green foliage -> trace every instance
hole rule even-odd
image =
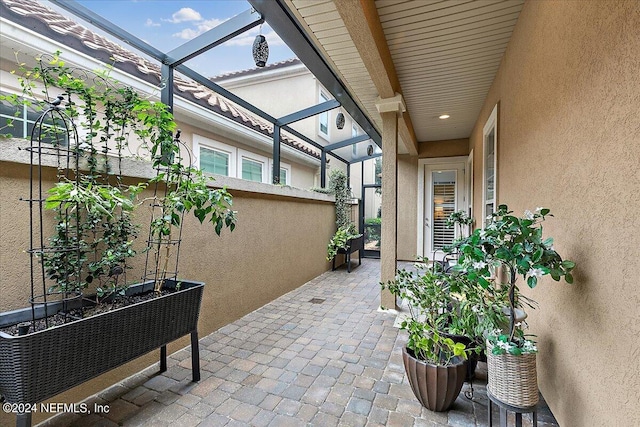
[[[26,104],[40,111],[50,107],[51,91],[62,101],[56,108],[78,123],[83,141],[72,147],[86,162],[87,168],[71,181],[61,163],[58,175],[59,183],[49,191],[44,208],[55,212],[56,223],[54,235],[49,238],[49,246],[54,250],[43,253],[42,260],[46,276],[54,282],[52,289],[68,292],[85,288],[91,283],[96,284],[98,297],[122,294],[127,284],[119,280],[128,267],[125,260],[134,256],[133,241],[138,236],[138,227],[134,224],[132,214],[137,204],[136,198],[148,183],[127,186],[122,183],[121,161],[128,146],[129,136],[135,135],[146,150],[159,173],[152,181],[159,188],[166,187],[167,192],[155,199],[152,205],[160,207],[162,214],[150,225],[156,241],[171,241],[172,228],[181,226],[182,214],[192,211],[200,222],[209,222],[218,236],[225,227],[234,230],[236,222],[236,212],[231,210],[232,196],[224,189],[213,189],[208,186],[213,179],[204,177],[202,172],[182,163],[180,140],[173,137],[177,127],[167,105],[147,99],[109,76],[109,70],[93,72],[67,67],[59,51],[48,59],[37,57],[38,66],[28,69],[23,62],[19,68],[24,97],[4,97],[20,108]],[[115,174],[111,169],[115,153],[118,169]],[[61,132],[53,123],[54,132]],[[165,254],[169,257],[170,243]],[[42,95],[34,93],[41,88]]]
[[[557,282],[563,277],[568,284],[573,282],[572,271],[576,265],[573,261],[563,260],[553,246],[553,239],[543,237],[542,223],[548,216],[552,216],[549,209],[539,208],[533,213],[527,210],[522,217],[515,217],[506,205],[500,205],[497,210],[488,218],[489,222],[483,230],[477,229],[468,237],[459,241],[455,245],[460,255],[456,270],[466,275],[469,280],[476,282],[486,289],[496,288],[494,273],[497,269],[505,268],[508,275],[508,302],[511,314],[522,303],[516,283],[518,277],[522,277],[530,288],[535,287],[542,276],[549,275]],[[519,332],[514,321],[511,321],[509,335],[510,339],[514,340]]]
[[[403,299],[408,303],[410,316],[401,322],[401,328],[409,332],[407,348],[413,351],[416,358],[435,364],[444,365],[450,364],[456,355],[466,359],[468,350],[463,343],[455,343],[449,338],[444,338],[441,333],[446,330],[450,317],[448,313],[451,297],[446,275],[440,271],[426,268],[423,264],[415,264],[416,271],[398,270],[395,280],[380,284],[383,290],[387,289],[394,295]]]
[[[487,333],[487,339],[492,346],[491,353],[494,355],[510,354],[512,355],[533,354],[537,353],[537,348],[534,341],[526,338],[525,337],[521,330],[517,330],[518,334],[511,340],[508,335],[500,333],[500,330],[495,330]]]
[[[339,249],[347,250],[349,241],[350,240],[361,236],[357,232],[353,224],[349,224],[349,225],[339,228],[334,235],[330,241],[327,248],[327,261],[332,261],[337,254]]]
[[[351,202],[352,198],[350,189],[347,184],[347,175],[342,171],[338,169],[335,169],[331,171],[328,188],[335,197],[336,215],[336,222],[338,229],[349,226],[352,223],[351,218]]]
[[[59,182],[48,191],[48,196],[44,204],[45,209],[54,211],[57,222],[54,235],[49,238],[49,246],[55,250],[43,254],[42,260],[46,276],[56,284],[49,291],[73,292],[85,288],[97,279],[99,296],[106,289],[116,288],[118,284],[118,277],[126,267],[126,259],[135,256],[136,252],[132,247],[133,241],[138,233],[138,226],[133,223],[132,219],[135,197],[146,187],[144,183],[124,188],[97,183],[86,177],[82,180],[74,181],[64,180]]]

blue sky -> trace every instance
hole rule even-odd
[[[81,4],[162,51],[167,52],[224,21],[250,8],[250,4],[243,0],[184,0],[180,1],[168,0],[78,0]],[[259,32],[259,26],[233,39],[186,63],[191,68],[208,77],[234,71],[255,67],[250,50],[254,39]],[[268,63],[278,62],[295,56],[266,23],[262,27],[262,33],[267,37],[270,52]]]

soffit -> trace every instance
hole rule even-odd
[[[469,137],[497,70],[525,0],[492,1],[488,0],[465,1],[459,0],[376,0],[375,4],[413,126],[418,141],[450,140]],[[379,94],[332,0],[286,0],[292,9],[333,68],[378,128],[382,123],[374,103]],[[446,113],[452,117],[442,121],[437,117]]]

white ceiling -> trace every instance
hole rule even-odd
[[[375,5],[416,137],[418,142],[468,138],[492,83],[525,0],[509,0],[503,1],[481,0],[468,1],[460,0],[376,0]],[[325,56],[326,60],[347,86],[356,100],[380,130],[381,120],[375,107],[378,91],[336,7],[348,2],[329,0],[287,0],[297,17]],[[442,114],[450,114],[450,118],[446,120],[437,119]]]

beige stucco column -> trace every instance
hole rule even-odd
[[[398,140],[398,119],[406,109],[402,95],[396,94],[393,98],[378,99],[376,106],[382,118],[382,215],[381,238],[381,280],[385,283],[395,277],[397,265],[397,180]],[[396,309],[395,297],[385,290],[381,292],[381,306],[388,309]]]

